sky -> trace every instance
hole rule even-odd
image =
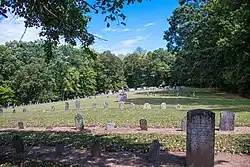
[[[125,19],[126,26],[121,25],[117,25],[116,21],[112,22],[109,28],[106,27],[106,23],[104,21],[104,15],[98,14],[91,14],[92,18],[89,24],[89,32],[108,41],[96,39],[95,44],[90,47],[93,48],[97,51],[102,52],[108,50],[116,54],[125,54],[133,52],[137,47],[141,47],[147,50],[147,51],[151,51],[160,48],[166,48],[166,42],[167,41],[163,40],[164,31],[168,29],[169,25],[166,19],[171,16],[173,11],[178,5],[178,0],[151,0],[151,2],[148,0],[143,0],[143,3],[137,3],[133,5],[125,6],[122,11],[126,16],[126,21]],[[5,19],[0,19],[0,44],[3,44],[8,41],[13,40],[17,40],[19,41],[24,31],[24,19],[16,17],[9,15],[9,18]],[[21,41],[31,41],[39,39],[39,29],[32,28],[28,28]]]

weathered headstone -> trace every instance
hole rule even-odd
[[[130,108],[133,109],[135,108],[135,104],[134,103],[130,103]]]
[[[181,121],[181,129],[182,131],[186,131],[187,127],[187,116],[185,116]]]
[[[76,129],[81,131],[82,130],[84,129],[84,124],[82,115],[78,113],[77,115],[76,113],[75,119],[75,123]]]
[[[145,103],[143,107],[143,109],[151,109],[151,105],[149,103]]]
[[[108,102],[106,100],[104,103],[104,109],[108,109]]]
[[[75,101],[75,106],[78,111],[80,108],[80,101],[78,100]]]
[[[219,130],[222,131],[234,131],[234,124],[235,118],[235,114],[234,112],[226,111],[221,111],[220,113],[220,117]]]
[[[55,106],[53,104],[51,107],[51,111],[55,111]]]
[[[147,131],[147,120],[145,119],[140,119],[140,122],[139,120],[141,130],[143,130]]]
[[[111,130],[115,129],[115,123],[111,122],[109,123],[107,123],[106,130]]]
[[[119,104],[119,108],[122,109],[124,109],[124,102],[122,100]]]
[[[196,92],[193,92],[193,97],[197,96],[196,95]]]
[[[18,122],[18,128],[20,129],[24,129],[24,123],[22,122]]]
[[[12,113],[16,113],[15,106],[11,107],[13,108]]]
[[[180,103],[179,105],[178,103],[176,106],[176,109],[180,109],[181,107]]]
[[[65,111],[67,111],[68,113],[69,109],[69,102],[65,102]]]
[[[93,103],[92,106],[93,109],[96,109],[97,108],[97,104],[95,103]]]
[[[101,155],[101,149],[100,140],[98,139],[94,139],[93,143],[92,143],[90,148],[91,156],[94,157],[100,157]]]
[[[0,114],[3,113],[3,109],[1,107],[0,110]]]
[[[26,108],[24,106],[22,109],[22,112],[26,112]]]
[[[158,140],[154,140],[150,145],[148,153],[148,157],[147,157],[149,162],[152,163],[153,166],[158,166],[159,155],[160,151],[160,144]]]
[[[61,142],[56,142],[55,148],[55,152],[57,156],[59,156],[63,154],[64,150],[64,143],[60,141]]]
[[[192,110],[188,111],[187,116],[187,128],[186,149],[186,166],[189,167],[213,167],[214,165],[214,153],[215,131],[215,114],[211,111],[209,110],[197,109],[196,110]]]
[[[12,145],[16,152],[17,153],[23,153],[24,151],[24,145],[23,140],[20,136],[16,135],[12,138]]]
[[[160,105],[161,109],[166,109],[167,108],[167,104],[165,102],[161,103],[161,107]]]

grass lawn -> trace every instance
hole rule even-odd
[[[233,95],[209,89],[186,88],[180,92],[180,97],[175,96],[177,92],[164,90],[150,91],[153,95],[147,96],[147,92],[128,92],[128,99],[125,103],[125,110],[118,109],[118,103],[115,96],[105,97],[98,97],[95,99],[81,99],[81,106],[84,117],[85,125],[96,125],[105,126],[108,121],[113,121],[119,126],[138,126],[139,119],[144,118],[148,120],[149,127],[180,127],[180,121],[185,115],[188,110],[201,108],[204,109],[212,109],[216,114],[216,125],[218,125],[219,117],[219,112],[222,110],[234,111],[236,115],[235,126],[250,126],[250,100],[241,98]],[[70,111],[68,112],[64,111],[65,102],[58,102],[41,104],[29,106],[26,106],[27,112],[23,114],[21,106],[16,108],[17,113],[12,113],[12,109],[5,109],[3,114],[0,114],[0,128],[16,127],[18,121],[24,121],[26,127],[36,127],[59,126],[74,126],[74,117],[77,112],[75,108],[74,100],[70,100]],[[143,110],[142,107],[146,102],[151,104],[152,110]],[[103,104],[106,98],[109,104],[109,110],[103,110]],[[162,102],[166,102],[168,106],[166,110],[159,109]],[[132,101],[135,105],[135,109],[130,109],[129,105]],[[97,110],[92,109],[92,104],[97,103]],[[176,110],[175,106],[181,103],[181,109]],[[51,106],[55,105],[55,111],[51,111]],[[196,96],[193,98],[193,92],[196,92]]]

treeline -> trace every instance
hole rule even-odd
[[[245,96],[250,97],[250,0],[213,0],[209,1],[205,0],[180,0],[180,7],[176,8],[169,20],[170,27],[165,33],[164,38],[168,43],[168,49],[171,51],[176,53],[176,61],[173,67],[172,76],[176,83],[198,87],[207,87],[218,88],[230,92],[236,93]]]
[[[122,88],[145,86],[157,86],[163,83],[169,82],[170,78],[170,69],[174,61],[174,56],[164,49],[160,49],[147,53],[142,48],[138,48],[135,52],[126,56],[123,60],[108,51],[101,53],[97,53],[94,51],[90,54],[89,50],[73,47],[69,45],[65,45],[53,47],[51,52],[48,53],[44,47],[45,43],[42,41],[34,42],[9,42],[4,45],[0,45],[0,99],[1,105],[5,105],[8,101],[17,103],[29,103],[29,101],[48,101],[61,100],[80,96],[80,97],[93,95],[97,93],[106,92],[109,90],[118,90]]]

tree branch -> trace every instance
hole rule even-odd
[[[25,29],[19,41],[20,43],[23,38],[27,30],[27,26],[25,26]]]

